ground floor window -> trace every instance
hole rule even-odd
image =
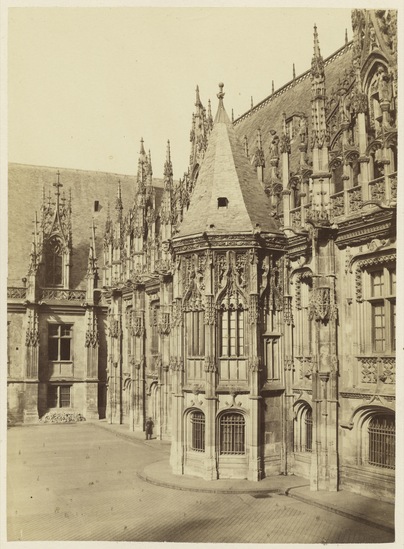
[[[192,429],[191,442],[191,449],[195,451],[204,452],[205,450],[205,417],[204,413],[198,411],[191,414],[191,425]]]
[[[55,385],[51,384],[53,385],[48,385],[47,402],[48,408],[69,408],[71,405],[71,385]]]
[[[368,463],[373,466],[390,469],[395,469],[395,418],[391,415],[376,415],[378,416],[373,416],[368,425]]]
[[[296,419],[294,437],[294,451],[299,453],[304,452],[312,452],[313,428],[313,420],[312,409],[309,404],[306,403],[298,407],[296,414]]]
[[[243,415],[239,413],[225,413],[220,418],[220,455],[238,455],[245,454],[245,420]]]

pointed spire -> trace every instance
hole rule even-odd
[[[38,224],[37,211],[35,211],[34,230],[34,239],[35,249],[37,252],[38,242]]]
[[[317,79],[324,77],[324,64],[323,59],[320,52],[319,37],[318,39],[317,27],[318,26],[314,25],[314,37],[313,54],[311,66],[311,76]]]
[[[348,43],[348,32],[346,27],[345,32],[345,45],[349,44]]]
[[[261,130],[259,127],[257,130],[256,142],[257,140],[257,147],[258,149],[262,149],[262,143]]]
[[[232,113],[231,118],[233,124],[234,122],[234,110],[232,107],[232,111],[231,111]]]
[[[94,258],[95,256],[95,244],[95,227],[96,229],[94,222],[94,218],[92,218],[92,228],[91,226],[92,232],[92,244],[94,252]]]
[[[141,144],[139,154],[141,155],[145,155],[144,142],[143,138],[141,138]]]
[[[115,208],[118,212],[122,212],[123,208],[122,200],[121,187],[121,183],[120,179],[118,179],[117,194],[115,206]]]
[[[151,177],[153,173],[152,168],[151,152],[149,148],[148,154],[149,170],[150,179],[149,180],[151,185]]]
[[[274,94],[275,89],[274,84],[274,80],[272,80],[272,94]]]
[[[56,200],[56,210],[60,209],[59,208],[60,194],[60,187],[64,186],[60,182],[60,173],[58,169],[57,174],[57,182],[53,183],[54,188],[55,186],[56,192],[55,190]]]
[[[319,58],[321,57],[319,41],[318,36],[317,27],[315,23],[314,26],[314,50],[313,57]]]
[[[171,159],[170,142],[168,139],[167,141],[166,160],[164,166],[164,181],[170,182],[173,174],[172,164]]]
[[[295,64],[296,63],[293,63],[293,79],[294,81],[296,77]]]
[[[209,98],[208,103],[208,111],[207,111],[209,119],[210,118],[212,118],[211,105],[211,101]]]
[[[251,96],[251,110],[252,110],[254,105],[253,102],[253,96]]]
[[[196,89],[196,95],[195,106],[200,107],[198,106],[202,106],[202,104],[200,98],[199,90],[199,86],[197,84]]]

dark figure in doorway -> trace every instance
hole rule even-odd
[[[147,420],[145,425],[146,429],[146,440],[151,439],[152,437],[154,424],[151,417],[150,416]]]

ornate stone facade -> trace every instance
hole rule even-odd
[[[397,89],[396,12],[392,10],[352,10],[354,38],[326,60],[321,57],[319,33],[314,28],[314,51],[310,69],[232,122],[223,105],[224,91],[220,83],[216,118],[204,108],[197,88],[191,131],[190,165],[181,180],[174,182],[169,142],[162,183],[155,184],[150,157],[141,141],[137,174],[135,182],[117,181],[114,208],[105,208],[105,230],[97,243],[93,224],[80,286],[72,283],[75,252],[71,199],[60,194],[62,174],[55,182],[55,205],[44,193],[39,221],[35,219],[31,253],[27,258],[28,272],[22,285],[11,283],[8,288],[10,349],[9,368],[9,412],[15,420],[36,421],[51,405],[66,402],[66,386],[70,386],[70,405],[91,417],[105,417],[112,423],[126,423],[131,430],[143,430],[146,417],[153,416],[156,437],[172,440],[170,462],[174,473],[198,475],[206,479],[245,478],[258,481],[265,476],[294,473],[307,477],[313,490],[337,490],[341,487],[391,501],[394,496],[394,446],[393,433],[395,391],[395,212],[397,197]],[[383,438],[385,451],[378,454],[372,445],[374,431]],[[14,352],[22,333],[24,359]],[[123,194],[131,197],[125,208]],[[290,100],[292,88],[297,104]]]

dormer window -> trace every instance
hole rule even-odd
[[[48,242],[46,247],[45,262],[45,274],[46,286],[61,286],[63,283],[63,256],[62,245],[60,241],[57,237],[52,237]]]
[[[217,199],[218,205],[218,209],[227,209],[228,205],[228,199],[225,197],[220,197]]]

